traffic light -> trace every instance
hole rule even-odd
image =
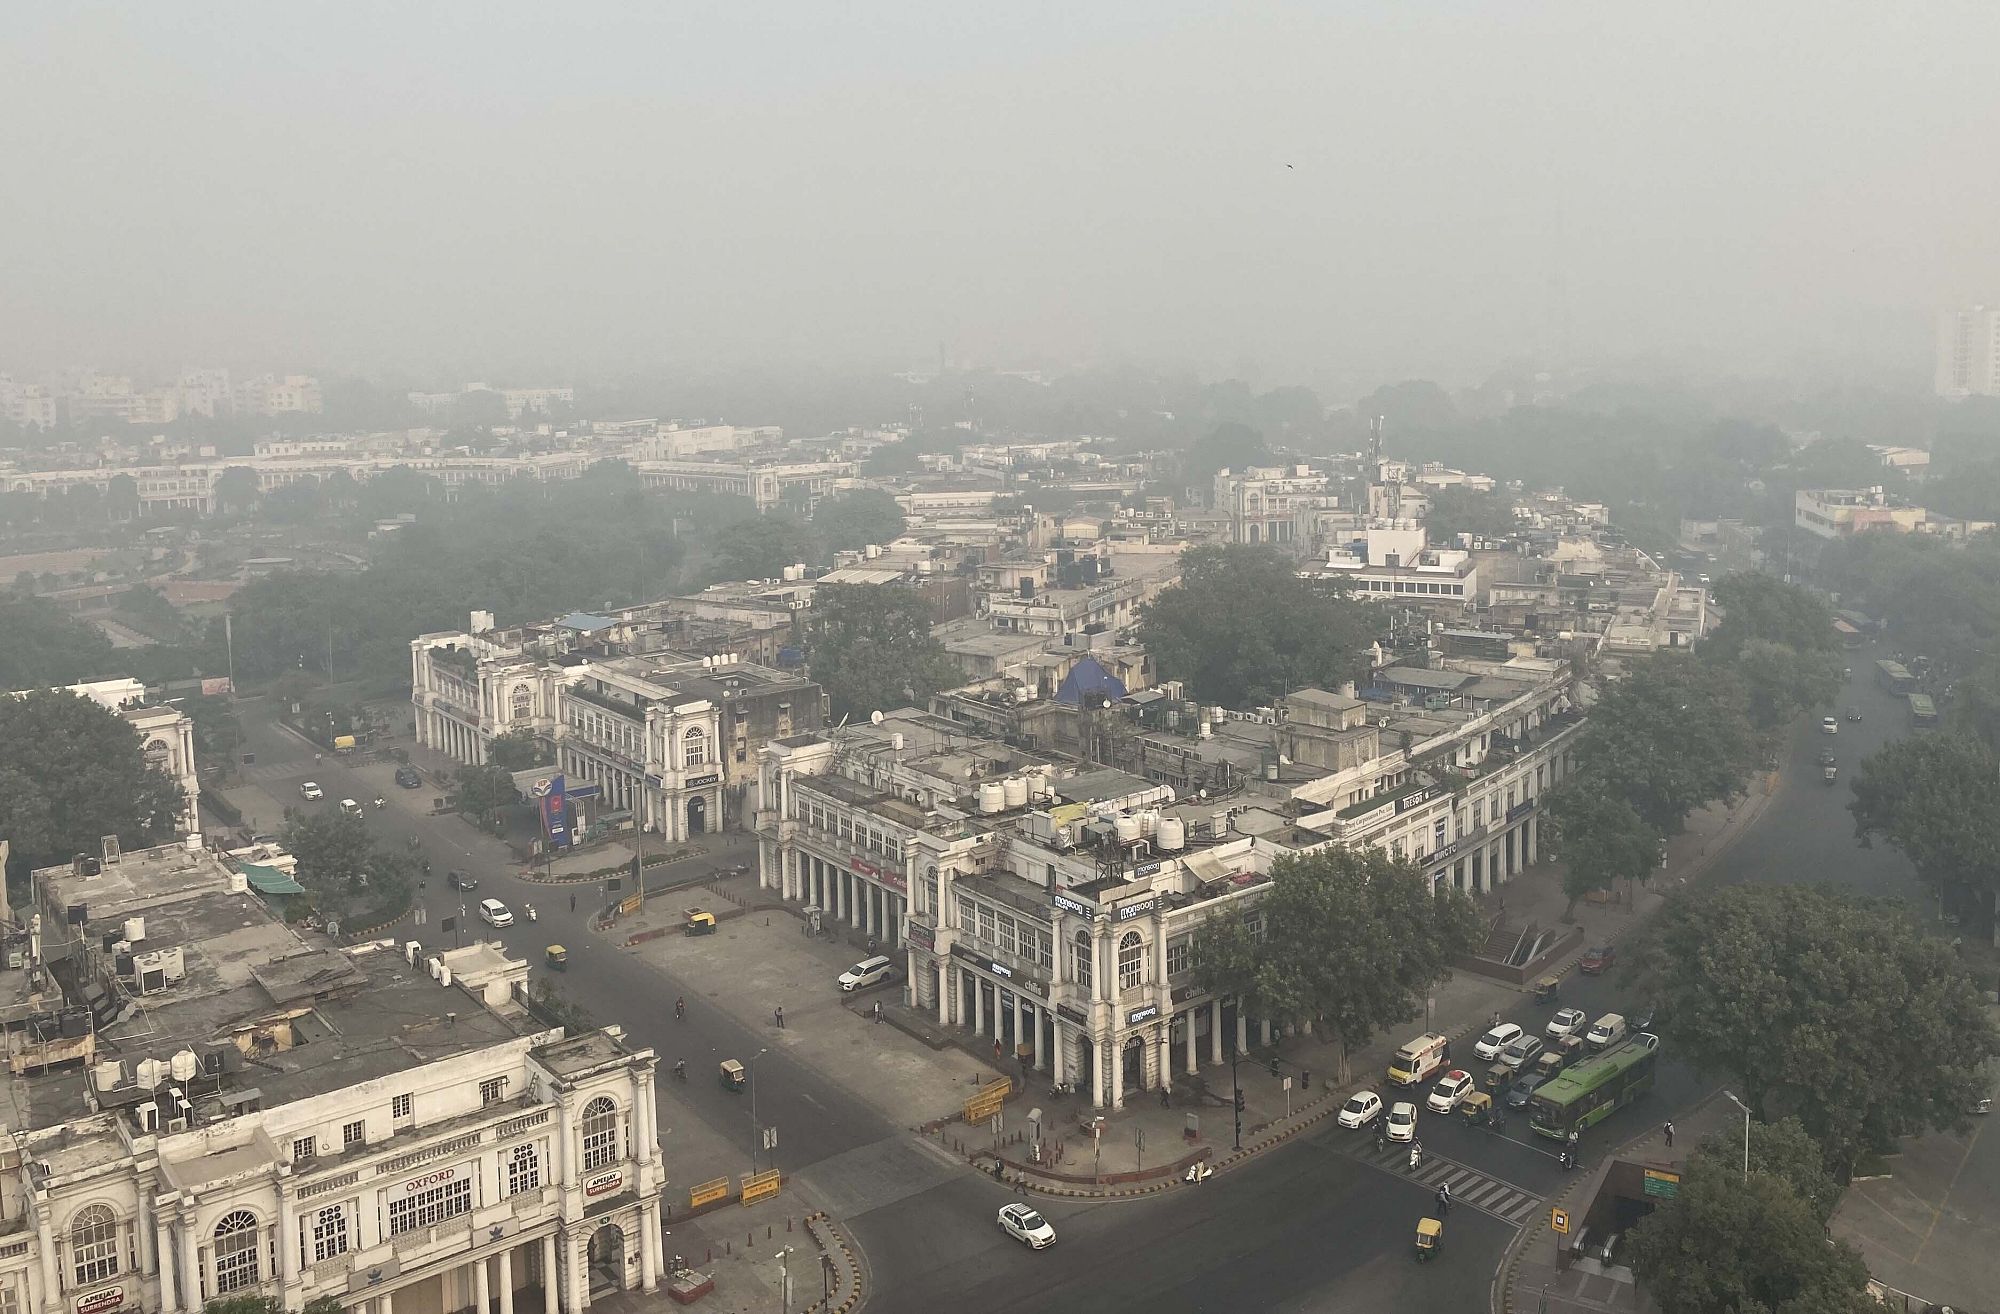
[[[1245,1110],[1245,1097],[1243,1092],[1239,1090],[1234,1093],[1234,1107],[1236,1112],[1240,1113]]]
[[[1269,1062],[1269,1071],[1271,1076],[1276,1077],[1280,1076],[1279,1062],[1276,1058],[1272,1058]]]

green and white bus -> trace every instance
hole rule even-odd
[[[1530,1125],[1537,1134],[1561,1140],[1594,1124],[1645,1093],[1653,1084],[1658,1037],[1642,1032],[1625,1043],[1601,1055],[1576,1064],[1536,1090],[1530,1105]]]

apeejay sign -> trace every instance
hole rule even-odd
[[[124,1298],[123,1286],[111,1286],[84,1293],[77,1297],[74,1306],[75,1314],[105,1314],[120,1307]]]
[[[621,1170],[610,1170],[585,1179],[583,1186],[586,1197],[595,1197],[615,1191],[623,1184],[623,1174]]]

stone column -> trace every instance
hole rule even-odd
[[[661,1237],[657,1202],[641,1205],[639,1213],[641,1236],[641,1291],[648,1294],[656,1292],[661,1265],[660,1260]]]
[[[1260,1023],[1261,1031],[1261,1044],[1267,1047],[1273,1043],[1273,1023],[1268,1019],[1261,1019]]]
[[[182,1295],[184,1308],[197,1311],[202,1306],[199,1258],[199,1254],[192,1217],[192,1210],[185,1207],[179,1225],[181,1254],[180,1280],[183,1285]]]
[[[973,1031],[975,1036],[984,1035],[985,1019],[984,986],[980,979],[975,975],[969,973],[974,1014]]]
[[[953,991],[954,975],[948,963],[939,963],[932,969],[936,974],[936,1004],[939,1026],[949,1025],[950,1019],[951,998]]]
[[[569,1293],[570,1311],[574,1314],[588,1308],[591,1302],[590,1295],[588,1244],[587,1238],[570,1235],[564,1241],[568,1272],[565,1285]]]
[[[1122,1036],[1115,1032],[1105,1043],[1105,1049],[1110,1059],[1110,1083],[1111,1107],[1116,1110],[1122,1109],[1124,1097],[1124,1083],[1122,1057]]]
[[[1170,1024],[1162,1023],[1157,1038],[1157,1050],[1155,1062],[1157,1084],[1162,1089],[1171,1090],[1172,1082],[1172,1066],[1170,1054]]]
[[[472,1262],[474,1273],[474,1297],[476,1314],[490,1314],[491,1297],[489,1268],[487,1259],[483,1257]]]
[[[1224,1061],[1223,1042],[1223,1016],[1221,1000],[1217,999],[1211,1002],[1211,1052],[1210,1063],[1219,1065]]]
[[[498,1253],[499,1298],[499,1314],[514,1314],[514,1294],[515,1284],[511,1260],[512,1246]]]
[[[1185,1073],[1191,1077],[1197,1075],[1199,1068],[1197,1053],[1196,1026],[1197,1011],[1190,1008],[1184,1015]]]
[[[175,1279],[170,1234],[166,1219],[157,1212],[157,1207],[149,1202],[149,1208],[153,1209],[154,1236],[153,1249],[161,1296],[162,1314],[179,1314],[182,1307]]]
[[[541,1263],[543,1283],[543,1314],[558,1314],[560,1293],[555,1237],[551,1235],[541,1238]]]
[[[1236,1053],[1241,1054],[1248,1050],[1247,1019],[1242,1002],[1238,1000],[1236,1023]]]
[[[1016,989],[1014,993],[1015,1002],[1014,1007],[1014,1045],[1017,1053],[1020,1045],[1024,1043],[1025,1015],[1025,1002],[1020,991]],[[996,1026],[996,1036],[1000,1030]]]
[[[1047,1071],[1045,1048],[1045,1032],[1047,1028],[1044,1005],[1038,1005],[1034,1010],[1033,1033],[1034,1057],[1034,1067],[1037,1072]]]
[[[1092,1037],[1086,1037],[1085,1043],[1090,1047],[1092,1059],[1092,1090],[1094,1107],[1103,1108],[1107,1104],[1106,1073],[1106,1066],[1103,1060],[1103,1044]]]

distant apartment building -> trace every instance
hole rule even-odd
[[[1832,540],[1879,532],[1904,534],[1922,531],[1927,518],[1924,508],[1909,506],[1889,497],[1882,487],[1859,490],[1801,489],[1795,493],[1795,525],[1799,529],[1824,539]]]
[[[7,375],[0,375],[0,414],[11,424],[20,428],[50,429],[59,423],[58,399],[45,385],[17,382]]]
[[[1423,527],[1409,522],[1388,522],[1372,525],[1353,541],[1330,548],[1324,562],[1312,564],[1308,572],[1319,578],[1345,582],[1357,596],[1365,600],[1471,606],[1478,598],[1479,576],[1475,555],[1462,549],[1430,547]]]
[[[316,414],[323,412],[323,400],[320,382],[316,378],[305,375],[266,375],[239,383],[235,390],[235,409],[241,413],[262,416],[296,413]]]
[[[1960,399],[1970,396],[2000,396],[2000,306],[1977,305],[1947,311],[1940,315],[1936,353],[1935,390],[1940,397]]]
[[[1310,544],[1315,537],[1315,514],[1338,507],[1336,483],[1331,476],[1313,471],[1308,465],[1277,467],[1254,467],[1238,471],[1225,469],[1214,477],[1213,507],[1228,518],[1228,541],[1243,544]]]

